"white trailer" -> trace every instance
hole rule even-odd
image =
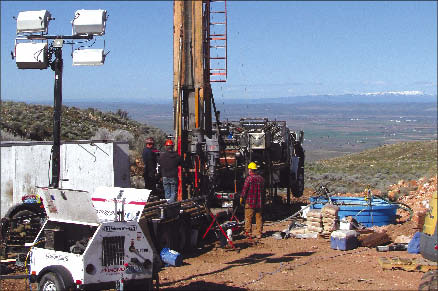
[[[158,279],[158,271],[161,266],[161,262],[152,242],[149,237],[148,230],[140,227],[138,220],[149,196],[151,190],[142,189],[107,187],[100,187],[91,195],[87,192],[81,191],[47,188],[41,190],[48,219],[43,226],[36,238],[30,251],[30,273],[34,282],[38,282],[40,290],[68,290],[72,288],[100,290],[110,288],[141,290],[151,290],[153,286],[153,279]]]

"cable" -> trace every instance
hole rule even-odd
[[[44,50],[45,49],[42,49],[34,53],[34,57],[35,61],[39,62],[39,57]]]
[[[414,213],[413,212],[412,208],[406,204],[401,202],[393,202],[381,196],[377,195],[373,195],[373,196],[381,199],[385,201],[390,204],[395,204],[399,205],[399,208],[405,211],[409,212],[410,215],[407,221],[410,221],[412,218]],[[401,206],[403,207],[400,207]]]
[[[305,210],[310,207],[314,204],[316,203],[314,202],[311,203],[305,207],[298,211],[292,215],[286,218],[285,218],[282,220],[274,222],[268,224],[264,224],[265,226],[269,226],[283,222],[288,220],[296,216]]]

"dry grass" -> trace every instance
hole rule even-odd
[[[314,187],[320,183],[329,185],[330,190],[341,193],[362,191],[365,187],[369,185],[373,188],[383,191],[391,184],[403,179],[403,180],[418,179],[422,177],[429,177],[437,174],[437,140],[431,141],[420,141],[406,142],[390,145],[386,145],[358,153],[330,159],[313,162],[306,165],[306,187]]]

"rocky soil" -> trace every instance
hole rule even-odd
[[[349,251],[342,251],[330,249],[330,239],[320,237],[313,239],[275,239],[272,234],[287,227],[290,222],[266,221],[264,231],[264,237],[256,241],[236,234],[233,242],[236,249],[229,247],[224,248],[216,241],[206,241],[197,248],[184,255],[184,264],[179,267],[164,267],[159,274],[161,289],[168,290],[276,290],[417,290],[423,273],[418,271],[384,270],[378,263],[379,257],[421,258],[420,254],[410,254],[405,251],[378,252],[373,248],[360,247]],[[394,197],[403,192],[399,200],[413,209],[415,219],[408,220],[410,214],[405,211],[399,211],[396,224],[373,229],[387,232],[393,242],[400,236],[411,237],[418,229],[420,221],[418,213],[427,208],[428,201],[437,187],[437,177],[415,181],[401,181],[393,185]],[[26,290],[25,280],[3,280],[0,284],[0,290]],[[304,197],[292,201],[296,204],[306,202],[313,193],[307,188]],[[409,192],[403,191],[409,186]],[[37,288],[36,283],[31,288]]]

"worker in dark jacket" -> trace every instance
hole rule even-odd
[[[264,181],[263,177],[256,173],[257,165],[252,161],[248,166],[248,170],[249,174],[245,180],[240,199],[241,205],[245,200],[245,231],[247,235],[251,235],[252,229],[252,220],[255,213],[256,221],[256,237],[261,239],[263,227],[262,212],[265,192]]]
[[[152,193],[154,193],[156,189],[156,177],[157,159],[156,155],[154,151],[154,140],[151,136],[145,140],[145,147],[142,154],[142,157],[144,165],[144,174],[145,188],[148,189],[152,190]]]
[[[159,158],[160,170],[163,180],[163,186],[165,194],[165,198],[168,199],[168,203],[176,201],[176,193],[178,182],[178,168],[181,164],[181,158],[173,149],[174,144],[172,140],[168,139],[165,143],[165,152],[160,154]]]

